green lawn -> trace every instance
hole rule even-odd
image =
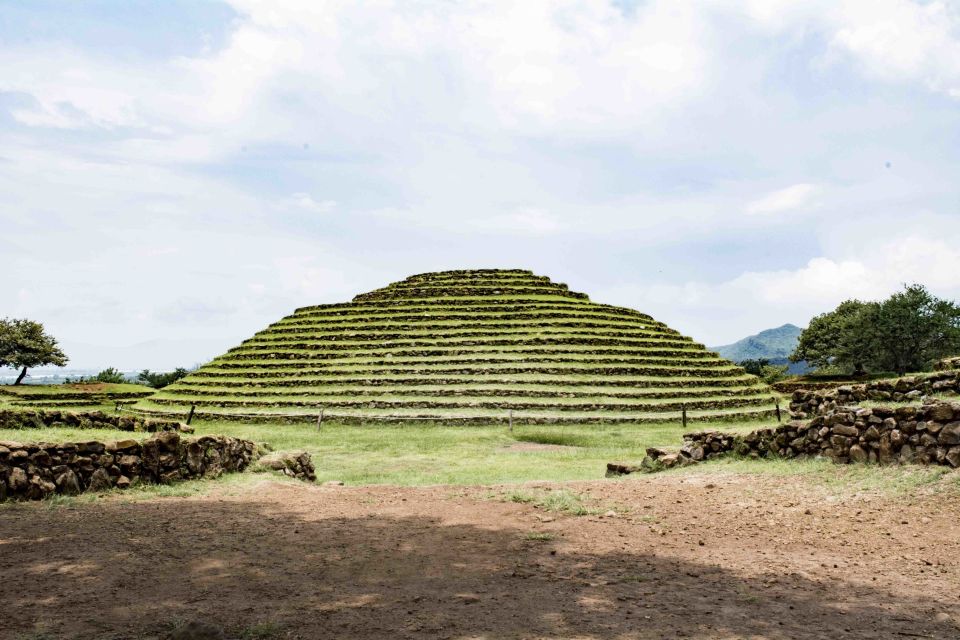
[[[681,443],[683,430],[678,424],[613,426],[516,426],[512,433],[504,426],[449,427],[428,423],[408,423],[401,426],[349,426],[326,421],[319,433],[314,425],[246,424],[233,422],[195,421],[196,434],[224,434],[268,443],[277,450],[304,449],[312,453],[319,482],[338,479],[349,485],[389,484],[394,485],[477,485],[508,484],[538,481],[602,480],[608,462],[639,463],[650,446],[676,447]],[[960,491],[960,472],[941,467],[857,465],[837,465],[825,460],[751,460],[729,457],[663,473],[670,474],[756,474],[803,477],[819,485],[829,494],[842,495],[863,491],[900,494],[920,489]],[[163,487],[144,486],[124,493],[127,499],[137,500],[158,496],[185,496],[257,482],[266,477],[261,473],[231,474],[220,481],[194,481]],[[56,429],[32,430],[0,430],[0,441],[77,441],[146,438],[151,434],[103,430]],[[741,432],[773,425],[769,422],[718,424],[711,428]],[[627,482],[642,481],[649,476],[639,474],[625,478]],[[518,487],[516,500],[521,500],[525,490]],[[98,499],[91,495],[80,499]]]
[[[305,449],[313,455],[319,480],[341,480],[349,484],[398,484],[402,485],[511,483],[538,480],[581,480],[603,478],[607,461],[640,461],[650,446],[679,446],[683,430],[680,425],[581,426],[515,427],[511,434],[505,426],[448,427],[425,423],[409,423],[401,425],[353,426],[325,422],[319,433],[313,425],[241,424],[232,422],[200,422],[195,425],[198,433],[223,433],[269,443],[277,449]],[[725,429],[744,431],[769,423],[723,425]],[[562,445],[562,449],[523,447],[523,443]]]
[[[319,481],[341,480],[349,484],[397,484],[401,485],[510,483],[538,480],[582,480],[603,478],[607,461],[641,462],[648,446],[679,446],[684,429],[678,424],[654,425],[574,426],[516,426],[511,434],[506,426],[443,426],[430,423],[412,422],[399,425],[351,426],[326,420],[318,433],[315,425],[277,424],[249,424],[227,421],[194,421],[196,434],[224,434],[268,443],[277,450],[305,449],[313,455]],[[105,430],[63,429],[0,430],[0,440],[55,442],[144,438],[150,434]],[[770,423],[723,424],[723,430],[747,431]],[[537,444],[556,445],[561,447],[543,448]],[[688,431],[699,428],[691,424]]]

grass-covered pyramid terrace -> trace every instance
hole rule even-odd
[[[300,308],[175,384],[135,405],[145,413],[185,415],[194,404],[198,418],[315,420],[322,406],[325,417],[347,421],[439,420],[454,423],[487,423],[512,419],[518,423],[587,422],[663,422],[679,420],[684,407],[690,420],[763,418],[772,414],[772,391],[738,367],[649,316],[633,310],[590,302],[587,296],[524,270],[473,270],[421,274],[354,298],[353,302]]]

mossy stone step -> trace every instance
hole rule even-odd
[[[433,388],[421,386],[391,387],[377,386],[366,387],[308,386],[299,385],[295,387],[259,386],[257,382],[245,381],[229,385],[202,385],[195,382],[173,385],[166,388],[155,397],[174,395],[190,395],[199,397],[228,395],[237,398],[266,396],[315,398],[405,396],[454,397],[468,396],[477,397],[580,398],[623,398],[652,399],[667,398],[674,399],[725,396],[747,397],[752,396],[769,396],[769,389],[761,386],[756,387],[706,388],[656,390],[634,389],[624,390],[618,389],[588,388],[584,390],[551,388],[547,389],[532,386],[496,387],[486,388],[481,385]]]
[[[564,402],[557,398],[547,399],[543,402],[534,402],[530,399],[500,398],[494,399],[452,398],[447,401],[416,399],[385,400],[361,398],[313,398],[272,400],[229,397],[198,398],[191,401],[197,406],[284,408],[293,407],[311,407],[322,406],[333,410],[348,408],[393,409],[458,409],[539,410],[553,412],[581,411],[586,412],[611,412],[645,414],[686,408],[690,410],[714,410],[735,407],[768,406],[772,403],[769,396],[671,400],[661,402],[633,403],[615,399],[607,399],[592,403],[575,400]],[[181,400],[174,397],[152,397],[151,402],[158,405],[179,405]]]
[[[326,418],[344,424],[394,423],[409,425],[425,424],[470,425],[506,424],[510,420],[519,425],[579,424],[583,425],[650,424],[677,423],[681,417],[680,412],[668,412],[644,415],[605,413],[600,412],[547,414],[528,412],[514,413],[512,419],[507,411],[488,411],[479,415],[467,415],[455,412],[413,410],[402,415],[393,410],[352,411],[346,410],[340,413],[325,414]],[[207,408],[196,411],[195,415],[197,419],[276,423],[283,422],[313,424],[317,419],[317,411],[292,410],[279,411],[227,408]],[[768,420],[776,416],[774,408],[759,408],[722,411],[687,412],[688,422],[710,422]],[[149,401],[145,401],[141,411],[147,415],[172,418],[184,416],[188,411],[149,406]]]
[[[594,386],[622,388],[692,389],[711,386],[737,386],[756,383],[758,379],[747,374],[710,378],[668,377],[606,376],[530,374],[490,374],[476,373],[450,377],[444,371],[415,376],[399,375],[362,376],[335,374],[322,375],[315,372],[289,371],[256,372],[253,376],[238,371],[212,369],[208,367],[184,381],[199,384],[265,384],[294,387],[315,384],[343,385],[348,384],[362,384],[371,386],[400,384],[412,387],[419,385],[468,385],[474,383],[487,384],[491,383],[506,384],[535,381],[542,382],[554,382],[559,386]]]

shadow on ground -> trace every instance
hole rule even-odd
[[[518,525],[503,527],[492,513],[488,524],[447,526],[430,517],[348,516],[291,509],[278,502],[167,499],[136,503],[111,502],[50,508],[36,505],[0,509],[0,587],[5,619],[0,635],[13,638],[163,638],[178,620],[200,618],[217,623],[237,637],[254,629],[275,638],[479,638],[766,638],[770,639],[833,638],[960,637],[958,627],[930,616],[931,600],[916,600],[842,581],[818,582],[798,574],[745,577],[725,569],[658,556],[654,553],[581,554],[559,540],[530,540]]]

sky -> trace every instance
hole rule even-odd
[[[458,268],[527,268],[589,294],[592,300],[639,309],[708,345],[722,344],[788,322],[801,325],[847,298],[879,299],[910,282],[925,283],[937,296],[960,298],[960,1],[856,0],[443,1],[205,0],[0,0],[0,316],[38,319],[59,339],[75,367],[168,368],[205,361],[301,306],[339,302],[415,273]]]

